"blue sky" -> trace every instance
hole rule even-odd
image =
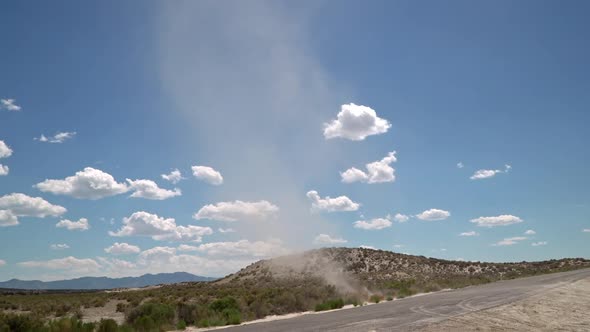
[[[587,42],[589,4],[581,1],[562,3],[545,1],[495,2],[450,1],[300,2],[234,2],[231,6],[213,2],[105,1],[83,5],[73,0],[30,4],[25,1],[0,4],[0,35],[4,46],[0,56],[0,142],[0,164],[7,168],[0,177],[0,267],[0,278],[51,279],[89,275],[117,276],[183,270],[213,277],[232,272],[255,260],[277,254],[322,246],[364,246],[449,259],[513,261],[590,256],[590,223],[589,130],[590,47]],[[177,168],[184,178],[175,183],[161,177]],[[346,179],[340,174],[354,167],[354,175]],[[483,178],[471,179],[480,170]],[[394,158],[383,161],[394,150]]]

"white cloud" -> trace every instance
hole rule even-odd
[[[66,270],[78,273],[88,273],[97,272],[100,270],[100,266],[95,260],[87,258],[85,259],[79,259],[71,256],[63,258],[44,261],[27,261],[18,263],[19,266],[27,268],[42,268],[54,270]]]
[[[459,234],[459,236],[470,237],[475,236],[479,236],[479,233],[478,233],[474,231],[471,231],[467,232],[463,232]]]
[[[0,197],[0,226],[11,226],[19,224],[17,217],[29,217],[44,218],[48,216],[58,217],[68,211],[63,207],[58,205],[54,205],[39,197],[31,197],[21,193],[13,193],[11,194]]]
[[[6,266],[6,261],[2,260],[1,258],[0,260],[0,267],[4,266],[5,264]]]
[[[398,249],[404,247],[404,245],[402,244],[396,244],[394,245],[393,246],[393,247]]]
[[[111,246],[104,249],[105,252],[111,254],[117,255],[124,254],[133,254],[138,253],[141,251],[139,247],[134,245],[131,245],[127,243],[120,243],[116,242]]]
[[[33,138],[41,142],[52,143],[62,143],[67,140],[74,138],[76,134],[76,132],[59,132],[54,135],[55,136],[50,136],[48,137],[42,134],[39,138]]]
[[[111,175],[100,170],[89,167],[85,167],[83,171],[76,172],[75,176],[69,176],[62,180],[46,180],[34,186],[43,192],[50,192],[54,194],[71,196],[80,199],[89,199],[94,200],[127,192],[129,189],[125,183],[117,183]]]
[[[386,228],[391,227],[392,223],[390,220],[383,218],[377,218],[369,221],[360,220],[355,222],[354,223],[354,227],[357,228],[367,230],[380,230]]]
[[[520,218],[512,215],[498,215],[500,216],[482,217],[476,218],[469,221],[475,223],[479,226],[484,227],[489,227],[504,226],[519,223],[524,221]]]
[[[534,246],[543,246],[548,244],[548,242],[544,241],[538,241],[540,242],[535,242],[530,245]]]
[[[325,234],[320,234],[314,238],[314,244],[340,244],[347,243],[347,240],[346,240],[342,238],[334,238],[329,235]]]
[[[0,210],[0,227],[13,226],[18,225],[19,223],[17,216],[12,213],[12,211],[8,210]]]
[[[137,264],[124,260],[113,258],[98,257],[98,259],[102,265],[101,269],[105,269],[121,273],[125,276],[129,276],[130,271],[137,268]]]
[[[198,220],[203,219],[208,219],[222,221],[227,221],[231,222],[240,220],[251,221],[267,220],[274,216],[278,213],[279,209],[278,207],[267,201],[263,200],[255,202],[246,202],[237,200],[232,202],[220,202],[203,206],[193,217]]]
[[[463,168],[464,168],[464,164],[462,162],[458,162],[456,165],[456,167],[460,169]]]
[[[377,250],[375,247],[367,245],[361,245],[358,247],[364,249]]]
[[[450,217],[450,212],[444,210],[436,209],[431,209],[424,211],[416,216],[418,219],[426,221],[433,221],[444,220]]]
[[[66,219],[59,221],[56,225],[56,227],[61,228],[65,228],[69,230],[76,230],[85,231],[89,229],[90,227],[88,220],[85,218],[81,218],[77,221],[71,221]]]
[[[526,235],[535,235],[536,233],[534,230],[530,229],[526,231],[523,233]]]
[[[15,99],[0,99],[0,109],[5,109],[9,111],[20,111],[22,108],[19,106],[15,104]]]
[[[409,216],[402,214],[398,213],[392,218],[396,221],[402,223],[407,222],[410,218]]]
[[[148,213],[143,211],[139,211],[134,213],[129,217],[123,219],[123,226],[118,232],[108,232],[112,236],[150,236],[153,240],[172,241],[193,241],[198,242],[202,241],[202,236],[214,233],[210,227],[203,227],[190,225],[188,226],[177,226],[174,218],[162,218],[157,215]]]
[[[179,254],[176,248],[168,247],[154,247],[140,253],[136,262],[137,267],[136,271],[143,273],[156,273],[177,270],[179,266],[184,266],[187,272],[200,275],[213,276],[221,276],[231,272],[234,272],[243,267],[259,259],[258,258],[246,257],[226,257],[212,258],[186,254]]]
[[[220,185],[224,182],[221,173],[210,167],[206,166],[192,166],[193,175],[198,179],[206,182],[213,185]]]
[[[4,165],[0,164],[0,176],[3,176],[8,175],[9,171],[9,167]]]
[[[53,250],[62,250],[71,248],[66,244],[51,244],[50,247]]]
[[[390,166],[390,164],[397,161],[395,154],[397,153],[394,151],[388,153],[388,155],[381,160],[366,164],[367,172],[365,172],[354,167],[349,169],[344,172],[340,173],[343,183],[363,182],[371,184],[376,183],[395,182],[395,169]]]
[[[218,228],[218,231],[221,233],[231,233],[235,232],[235,230],[231,228]]]
[[[337,114],[337,119],[333,120],[329,123],[324,124],[324,138],[329,139],[339,137],[355,141],[363,140],[368,136],[386,133],[392,125],[386,120],[378,117],[375,111],[369,107],[358,105],[352,103],[341,105],[341,111]]]
[[[203,253],[209,256],[217,256],[236,257],[242,256],[259,258],[276,256],[286,254],[287,250],[282,247],[282,243],[280,240],[260,241],[251,242],[248,240],[241,240],[234,242],[216,242],[204,244],[197,246],[182,245],[178,247],[178,251],[193,251]]]
[[[476,180],[489,178],[493,177],[497,174],[502,173],[508,173],[511,169],[512,168],[510,165],[506,164],[504,170],[500,170],[496,169],[497,170],[481,169],[476,171],[470,178],[472,180]]]
[[[590,229],[583,229],[582,232],[590,232]]]
[[[0,158],[6,158],[11,156],[13,152],[13,150],[2,140],[0,140]]]
[[[157,184],[153,181],[144,179],[139,180],[135,180],[127,179],[129,186],[129,190],[132,190],[134,192],[129,197],[137,198],[141,198],[153,200],[163,200],[171,198],[176,196],[180,196],[182,193],[180,189],[176,188],[174,190],[170,190],[159,188]]]
[[[178,169],[174,169],[168,174],[162,174],[161,177],[166,180],[174,184],[176,184],[182,180],[185,179],[182,175],[180,171]]]
[[[312,210],[320,210],[329,212],[344,211],[354,211],[359,210],[360,204],[352,201],[352,200],[345,196],[339,196],[335,198],[331,198],[327,195],[324,199],[320,197],[317,191],[311,191],[307,192],[306,196],[312,201]]]
[[[513,245],[519,243],[519,241],[523,241],[527,239],[527,237],[513,237],[509,238],[505,238],[502,240],[492,245],[495,246],[508,246]]]

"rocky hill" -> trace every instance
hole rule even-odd
[[[496,263],[454,261],[402,254],[386,251],[361,248],[323,248],[298,254],[259,261],[217,282],[224,283],[251,280],[267,281],[271,280],[311,278],[323,278],[329,283],[346,290],[350,286],[354,288],[360,285],[375,288],[391,288],[392,283],[409,281],[414,285],[428,285],[435,288],[453,288],[469,285],[546,273],[563,271],[586,267],[590,267],[590,261],[582,258],[572,258],[534,262]]]

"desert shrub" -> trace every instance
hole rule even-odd
[[[378,303],[382,301],[383,300],[383,296],[382,295],[374,294],[370,296],[369,301],[374,303]]]
[[[74,317],[70,317],[68,318],[64,317],[64,318],[54,320],[47,322],[47,331],[50,332],[93,332],[95,329],[95,323],[85,323],[78,319]]]
[[[161,328],[171,326],[175,317],[175,312],[172,306],[166,304],[156,303],[146,303],[130,311],[127,317],[127,322],[131,324],[132,327],[139,331],[157,331]]]
[[[180,319],[177,324],[177,329],[180,330],[185,330],[187,326],[186,322],[184,320]]]
[[[0,313],[0,331],[35,331],[43,329],[44,323],[42,319],[38,317],[28,314],[23,315],[15,314],[8,314]]]
[[[97,332],[117,332],[119,331],[119,327],[116,321],[112,319],[101,319],[101,320],[98,327]]]
[[[325,302],[317,304],[315,307],[315,311],[323,311],[336,309],[341,308],[344,306],[344,301],[341,299],[332,299],[334,300],[329,300]]]
[[[191,325],[195,324],[198,320],[198,308],[196,304],[189,304],[181,302],[177,305],[177,309],[178,319],[183,321],[187,324]]]

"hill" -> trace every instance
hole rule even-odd
[[[30,313],[31,324],[43,324],[52,317],[74,316],[93,322],[105,317],[118,317],[118,323],[123,323],[134,329],[145,330],[165,330],[186,324],[204,327],[234,324],[267,316],[314,310],[318,311],[339,308],[347,304],[362,305],[366,302],[376,302],[409,296],[415,294],[449,288],[458,288],[501,280],[590,267],[590,261],[582,258],[570,258],[537,262],[495,263],[453,261],[401,254],[387,251],[356,248],[325,248],[256,262],[229,276],[212,282],[185,282],[132,291],[66,293],[46,292],[34,295],[16,292],[0,296],[0,310],[5,310],[4,319],[0,311],[0,323],[23,322],[14,315],[24,312]]]
[[[73,279],[46,282],[38,280],[30,280],[28,281],[16,279],[12,279],[4,282],[0,282],[0,288],[13,289],[42,290],[94,290],[124,288],[136,288],[164,284],[171,284],[184,282],[207,281],[215,280],[215,278],[211,278],[199,276],[184,272],[177,272],[173,273],[147,274],[137,277],[110,278],[106,277],[85,277]]]

